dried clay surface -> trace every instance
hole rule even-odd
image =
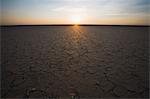
[[[148,70],[148,27],[107,26],[16,26],[12,27],[2,27],[1,37],[2,55],[1,67],[2,75],[1,86],[2,97],[11,98],[24,98],[28,97],[33,98],[47,98],[70,97],[69,94],[70,87],[76,90],[77,94],[80,98],[120,98],[148,98],[149,91]]]

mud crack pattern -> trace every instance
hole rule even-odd
[[[148,98],[149,91],[148,72],[148,27],[126,27],[104,26],[25,26],[19,27],[2,27],[1,39],[2,49],[2,97],[11,98],[23,98],[28,97],[39,98],[45,98],[69,97],[69,88],[71,87],[75,88],[79,96],[85,98],[91,98],[89,97],[98,98]]]

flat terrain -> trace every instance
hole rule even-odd
[[[141,98],[148,97],[149,90],[148,71],[148,27],[139,27],[117,26],[18,26],[10,27],[2,27],[1,37],[2,55],[2,67],[1,65],[2,77],[1,83],[2,91],[2,97],[24,98],[27,97],[70,97],[70,89],[76,90],[76,95],[85,98],[91,98],[89,97],[98,98],[102,97],[105,98],[115,98],[119,97],[130,98],[128,97],[137,98]]]

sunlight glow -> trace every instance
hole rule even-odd
[[[76,25],[80,24],[81,22],[81,17],[77,16],[72,16],[71,18],[71,22]]]
[[[148,9],[150,9],[149,2],[150,0],[2,0],[2,9],[0,9],[0,17],[1,19],[0,24],[5,25],[20,25],[29,24],[27,25],[34,24],[72,24],[76,25],[83,24],[97,24],[102,25],[100,24],[111,25],[150,25],[149,18],[150,14]]]

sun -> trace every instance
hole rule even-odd
[[[71,16],[71,21],[72,23],[77,25],[80,24],[81,20],[82,19],[78,16],[73,16],[72,18]]]

